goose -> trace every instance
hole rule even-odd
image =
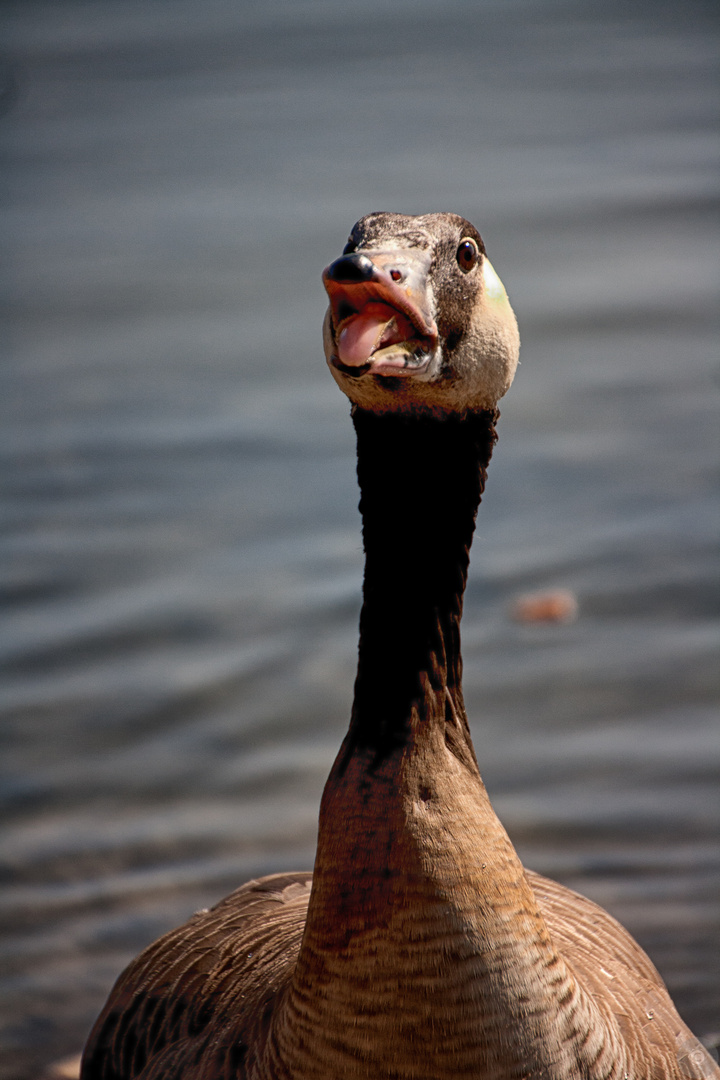
[[[355,224],[343,253],[322,274],[329,301],[323,333],[329,371],[349,399],[356,433],[366,562],[357,672],[350,724],[321,799],[315,872],[277,874],[253,880],[146,949],[120,976],[90,1036],[83,1058],[82,1080],[453,1080],[528,1080],[655,1080],[720,1077],[714,1061],[680,1018],[653,963],[618,922],[589,900],[523,867],[487,796],[471,739],[461,688],[460,620],[475,518],[496,436],[497,404],[512,383],[520,342],[514,313],[477,230],[457,214],[372,213]]]

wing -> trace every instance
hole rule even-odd
[[[557,883],[530,871],[525,871],[557,949],[574,971],[579,982],[595,999],[601,1012],[614,1018],[635,1061],[637,1074],[652,1080],[667,1080],[672,1077],[694,1080],[720,1077],[720,1072],[707,1051],[680,1018],[659,973],[643,950],[621,924],[595,903]]]
[[[309,872],[273,875],[245,884],[211,909],[201,912],[148,947],[121,975],[92,1031],[83,1056],[82,1080],[170,1080],[174,1077],[200,1076],[212,1059],[213,1076],[243,1076],[242,1064],[248,1044],[261,1035],[262,1018],[270,1016],[274,999],[287,984],[295,964],[306,919],[312,876]]]

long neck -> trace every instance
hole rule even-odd
[[[452,417],[441,421],[430,417],[377,416],[357,410],[354,415],[358,444],[358,472],[366,563],[355,696],[346,753],[372,749],[378,762],[407,740],[414,705],[424,711],[428,686],[445,700],[456,702],[456,712],[464,718],[461,693],[460,619],[476,513],[486,478],[486,470],[496,438],[494,423],[498,413],[481,412],[462,419]],[[468,727],[458,734],[452,722],[453,743],[459,755],[475,763]]]
[[[495,436],[495,414],[484,413],[462,419],[379,417],[355,412],[366,562],[358,670],[350,727],[323,794],[312,892],[301,950],[261,1076],[281,1080],[407,1076],[422,1080],[444,1076],[516,1078],[529,1073],[569,1080],[577,1075],[573,1044],[584,1039],[598,1018],[556,953],[517,854],[492,809],[477,768],[461,694],[460,617],[475,517]],[[572,1038],[558,1039],[558,1000],[573,1016]]]

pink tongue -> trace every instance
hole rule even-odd
[[[398,314],[396,310],[387,305],[379,303],[371,303],[361,312],[350,319],[338,337],[338,351],[340,360],[346,365],[359,366],[366,364],[377,347],[389,322]]]

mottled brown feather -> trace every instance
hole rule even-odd
[[[258,1019],[292,975],[304,928],[312,876],[309,872],[278,874],[248,882],[212,908],[195,914],[188,922],[151,944],[120,976],[84,1050],[84,1075],[102,1080],[199,1075],[198,1053],[211,1062],[217,1060],[217,1046],[230,1053],[230,1046],[218,1034],[231,1024],[230,1042],[239,1061],[242,1047],[257,1034]]]
[[[474,523],[495,438],[496,403],[511,381],[517,359],[517,328],[505,292],[487,261],[479,234],[458,216],[373,214],[355,225],[347,259],[331,272],[336,297],[347,281],[382,282],[388,266],[399,276],[419,248],[428,271],[422,309],[435,314],[443,358],[429,381],[356,378],[336,367],[333,374],[354,403],[366,560],[358,671],[350,728],[323,794],[315,873],[283,874],[252,881],[153,944],[120,976],[88,1041],[82,1080],[626,1080],[708,1080],[720,1071],[679,1017],[657,971],[639,946],[611,916],[582,896],[523,868],[487,797],[477,766],[461,692],[460,619]],[[455,259],[463,236],[475,245],[477,265],[467,273]],[[330,312],[325,324],[325,347],[332,367],[337,331]]]
[[[200,913],[147,948],[119,979],[86,1047],[84,1076],[96,1080],[165,1080],[191,1076],[201,1080],[242,1077],[247,1046],[263,1039],[271,1005],[289,984],[300,947],[312,882],[311,873],[278,874],[245,884],[210,910]],[[627,931],[603,909],[578,893],[529,870],[527,876],[556,947],[586,987],[625,1021],[626,1033],[642,1056],[636,1076],[661,1079],[666,1077],[705,1078],[718,1075],[710,1058],[679,1018],[653,964]],[[641,1040],[633,1017],[645,1014]]]

